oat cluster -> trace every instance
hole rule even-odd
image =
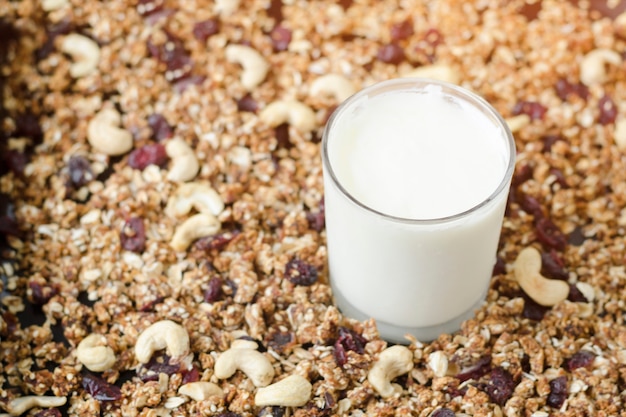
[[[11,415],[50,416],[477,416],[625,416],[626,402],[626,234],[626,5],[620,1],[440,0],[109,0],[0,0],[0,408]],[[379,337],[374,320],[359,322],[343,316],[335,306],[327,275],[320,140],[325,122],[338,104],[350,94],[378,81],[412,74],[454,81],[484,97],[503,115],[514,133],[519,154],[493,277],[485,305],[459,331],[430,342],[407,338],[407,346],[391,346]],[[548,296],[535,288],[546,283],[557,292]]]

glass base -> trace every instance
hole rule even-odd
[[[418,341],[427,342],[437,339],[439,335],[453,333],[459,330],[464,321],[474,317],[475,311],[480,308],[484,301],[484,297],[482,297],[464,313],[446,322],[431,326],[414,328],[398,326],[378,320],[376,320],[377,327],[382,338],[389,342],[400,344],[408,344],[409,342],[404,336],[407,334],[414,336]],[[336,289],[331,280],[331,284],[336,304],[340,311],[346,316],[360,321],[364,321],[372,318],[359,310],[349,303],[345,297]]]

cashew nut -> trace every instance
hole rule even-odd
[[[460,84],[460,76],[456,70],[449,66],[441,64],[434,64],[419,67],[403,75],[402,78],[428,78],[455,84]]]
[[[90,144],[98,151],[113,156],[125,154],[133,148],[133,138],[130,132],[119,127],[121,123],[121,116],[115,109],[107,108],[102,110],[89,122],[87,132],[87,138]]]
[[[514,264],[514,271],[515,277],[520,286],[529,297],[542,306],[552,306],[567,299],[570,290],[568,284],[564,281],[553,279],[548,279],[540,274],[542,264],[540,251],[532,247],[527,247],[520,252]]]
[[[520,130],[530,124],[531,120],[527,114],[520,114],[515,116],[510,117],[505,120],[511,132],[514,133]]]
[[[140,363],[147,363],[151,358],[154,352],[159,350],[166,349],[167,354],[173,358],[180,357],[189,351],[189,336],[186,329],[181,325],[169,320],[163,320],[154,323],[144,330],[137,339],[135,346],[135,356]]]
[[[275,383],[263,388],[258,389],[254,399],[255,405],[260,407],[269,406],[294,407],[299,407],[305,405],[310,399],[312,391],[312,385],[307,379],[297,374],[293,374]]]
[[[218,385],[211,382],[201,381],[197,381],[195,382],[191,382],[183,385],[179,388],[178,393],[182,395],[186,395],[196,401],[201,401],[206,400],[212,396],[217,396],[221,397],[224,396],[224,392]]]
[[[113,349],[106,345],[106,339],[103,335],[97,334],[90,334],[79,343],[76,350],[77,359],[88,369],[95,372],[101,372],[111,368],[116,363],[116,357]]]
[[[200,167],[197,158],[192,148],[183,140],[179,138],[174,138],[166,142],[165,146],[166,152],[172,161],[171,164],[167,179],[178,182],[186,182],[196,177]]]
[[[192,182],[181,185],[169,200],[165,210],[168,215],[178,217],[186,215],[194,208],[201,213],[208,212],[218,216],[224,209],[224,204],[219,194],[207,183]]]
[[[443,351],[435,351],[430,354],[428,359],[428,363],[429,367],[433,370],[434,375],[438,377],[443,377],[447,374],[448,368],[448,361],[447,357]]]
[[[68,34],[63,40],[61,46],[61,50],[72,57],[74,61],[70,67],[70,75],[75,78],[85,77],[96,70],[98,66],[100,58],[100,47],[95,41],[85,36],[78,34]]]
[[[368,374],[368,380],[377,392],[384,398],[392,396],[397,390],[391,383],[392,380],[401,375],[408,373],[413,367],[413,353],[407,347],[400,345],[395,345],[386,349],[380,353],[378,359],[371,368]]]
[[[218,14],[223,15],[229,15],[236,11],[240,4],[240,0],[215,0],[215,9]]]
[[[260,112],[259,116],[262,121],[271,126],[275,127],[284,123],[288,123],[291,125],[304,132],[312,131],[316,126],[316,119],[315,114],[311,108],[300,102],[293,100],[282,100],[271,103]]]
[[[214,235],[219,231],[221,226],[219,221],[212,213],[199,213],[184,221],[179,227],[177,227],[170,243],[170,246],[176,251],[184,251],[196,240],[203,237]]]
[[[343,76],[336,74],[327,74],[315,80],[311,85],[310,94],[316,96],[320,95],[331,96],[338,102],[342,102],[355,93],[355,88],[352,82]]]
[[[237,370],[241,370],[253,383],[256,387],[264,387],[270,384],[275,374],[273,366],[267,357],[257,350],[239,345],[240,347],[232,347],[228,350],[222,353],[215,362],[214,375],[220,379],[226,379],[234,375]]]
[[[588,86],[605,82],[607,78],[606,64],[610,64],[619,66],[622,60],[620,54],[610,49],[598,49],[588,52],[583,58],[580,65],[580,79],[582,83]]]
[[[48,396],[39,396],[29,395],[12,399],[7,405],[7,411],[13,416],[19,416],[34,407],[51,408],[64,406],[67,400],[66,397]]]
[[[68,0],[42,0],[41,4],[44,11],[49,12],[55,11],[61,9],[66,6],[70,4]]]
[[[242,85],[249,91],[251,91],[264,81],[269,70],[270,65],[260,53],[251,47],[244,45],[231,44],[226,47],[225,54],[227,61],[240,64],[243,68],[240,79]]]

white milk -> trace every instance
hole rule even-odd
[[[331,120],[324,139],[325,203],[330,278],[338,305],[346,315],[359,319],[376,318],[383,337],[399,342],[407,331],[424,340],[436,338],[441,332],[455,331],[483,300],[491,278],[514,159],[512,140],[500,117],[444,92],[440,85],[429,85],[419,91],[391,91],[354,97]],[[492,109],[479,100],[479,105]]]

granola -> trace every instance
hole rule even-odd
[[[624,137],[626,118],[626,1],[456,0],[281,0],[113,0],[106,2],[70,0],[0,0],[0,408],[13,415],[212,416],[554,416],[626,416],[626,327],[624,323],[626,268],[626,161]],[[383,398],[367,378],[370,370],[389,344],[379,337],[374,320],[359,322],[343,316],[335,306],[327,277],[320,139],[325,121],[345,96],[372,83],[417,72],[443,76],[483,96],[511,123],[519,153],[494,273],[486,302],[459,331],[428,342],[407,337],[413,368],[391,381],[392,395]],[[242,340],[250,342],[274,370],[272,384],[294,375],[311,383],[311,393],[304,405],[256,405],[257,386],[241,369],[222,379],[214,374],[218,358]],[[520,252],[530,246],[541,252],[542,276],[568,282],[568,297],[550,308],[535,303],[516,282],[513,265]],[[167,320],[183,328],[190,340],[183,353],[156,344],[151,358],[136,359],[135,348],[139,336],[154,323]],[[189,179],[211,191],[209,199],[171,210]],[[92,348],[107,355],[90,371],[77,351],[88,336],[98,341]],[[207,394],[186,395],[185,385],[200,381],[213,384]],[[304,119],[284,113],[285,106],[299,109]],[[93,138],[94,120],[104,125]],[[174,235],[188,229],[181,244]]]

